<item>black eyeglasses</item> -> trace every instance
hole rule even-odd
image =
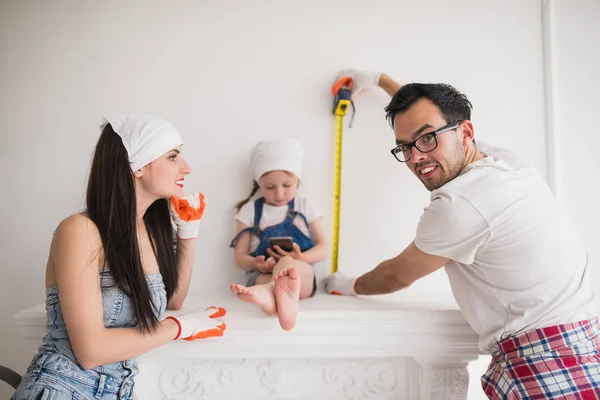
[[[427,133],[419,137],[413,142],[405,144],[401,144],[391,150],[391,154],[400,162],[404,163],[410,160],[412,156],[412,148],[415,147],[422,153],[427,153],[432,151],[438,146],[437,135],[448,131],[457,129],[462,122],[462,120],[457,122],[451,123],[430,133]]]

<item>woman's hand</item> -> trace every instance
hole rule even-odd
[[[199,231],[199,222],[203,214],[205,207],[204,197],[202,193],[194,193],[192,194],[184,194],[181,198],[173,197],[170,202],[170,215],[177,227],[177,237],[180,239],[188,239],[197,238]]]
[[[178,327],[178,332],[174,340],[181,339],[188,341],[218,336],[222,336],[226,328],[226,324],[220,318],[226,314],[226,309],[219,307],[212,306],[200,311],[194,311],[171,316],[166,317],[175,321]]]

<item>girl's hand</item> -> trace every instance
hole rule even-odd
[[[262,273],[271,273],[276,263],[276,260],[272,257],[265,259],[265,256],[260,255],[262,256],[259,256],[255,257],[255,262],[254,264],[257,270],[258,270]]]
[[[270,256],[278,260],[282,257],[289,256],[297,260],[303,261],[303,254],[298,244],[293,242],[293,249],[290,253],[283,250],[277,245],[274,246],[274,249],[278,252],[274,252],[270,247],[267,251]]]

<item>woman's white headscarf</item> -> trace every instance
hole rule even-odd
[[[114,131],[121,137],[123,144],[127,151],[132,171],[136,171],[155,160],[164,154],[182,144],[183,142],[179,133],[170,123],[163,119],[147,114],[128,114],[124,115],[104,118],[101,124],[102,131],[109,122]]]

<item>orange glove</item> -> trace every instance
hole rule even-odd
[[[380,72],[374,72],[365,70],[351,69],[341,70],[335,80],[334,88],[342,83],[347,84],[348,77],[351,79],[352,95],[352,100],[353,100],[364,91],[369,89],[378,87],[379,81],[381,74]]]
[[[188,341],[199,339],[203,339],[211,337],[222,336],[226,328],[226,324],[221,320],[217,318],[226,315],[226,309],[219,307],[211,306],[202,311],[196,311],[182,314],[178,316],[168,316],[167,319],[173,319],[179,327],[179,331],[174,340],[181,339]]]
[[[191,194],[186,194],[181,198],[172,197],[170,204],[170,210],[171,218],[177,227],[177,237],[181,239],[186,239],[197,238],[199,231],[199,222],[203,214],[205,207],[204,197],[202,193],[195,193]]]
[[[354,296],[358,295],[356,289],[356,285],[358,278],[354,277],[347,277],[339,272],[330,275],[323,280],[324,286],[327,293],[334,295],[349,295]]]

